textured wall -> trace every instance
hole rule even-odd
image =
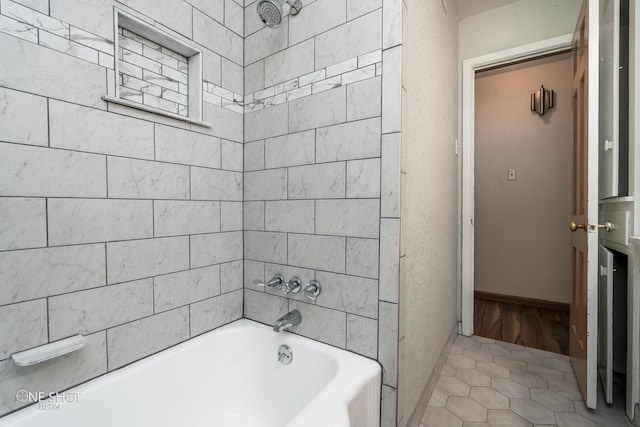
[[[395,389],[397,381],[397,354],[399,231],[399,139],[392,135],[400,130],[400,51],[392,49],[401,41],[401,0],[307,0],[299,16],[286,17],[280,29],[262,29],[255,13],[255,1],[246,6],[245,29],[245,206],[245,316],[271,325],[280,316],[295,308],[302,312],[303,324],[291,329],[296,333],[379,360],[383,367],[383,426],[395,426]],[[287,295],[253,286],[252,279],[269,279],[278,272],[289,278],[296,274],[305,283],[314,277],[324,288],[315,304],[297,295]]]
[[[114,5],[202,49],[205,88],[221,88],[242,94],[243,7],[230,0],[222,2],[172,0],[160,3],[142,0],[105,1],[101,0],[0,1],[0,44],[3,56],[0,66],[0,379],[0,415],[20,406],[14,394],[21,389],[33,392],[60,391],[243,316],[242,259],[243,115],[220,106],[219,98],[204,99],[204,121],[213,124],[208,128],[105,102],[100,98],[114,85],[113,10]],[[17,368],[10,359],[10,354],[78,333],[87,336],[87,347],[80,351],[33,367]]]
[[[578,0],[522,0],[513,3],[471,16],[459,22],[459,57],[463,59],[475,57],[558,36],[573,33],[582,1]]]
[[[402,214],[402,239],[399,353],[400,369],[398,425],[405,426],[415,409],[443,349],[456,323],[457,219],[457,159],[454,146],[457,135],[457,20],[454,2],[448,0],[446,10],[440,1],[409,0],[408,5],[404,69],[405,100],[403,109]]]
[[[567,303],[571,300],[571,244],[567,224],[571,211],[571,165],[572,133],[571,60],[569,52],[489,71],[478,73],[476,77],[475,162],[475,290]],[[547,88],[555,91],[555,106],[542,117],[529,110],[528,102],[530,94],[536,91],[541,83]],[[516,181],[507,181],[507,171],[510,167],[517,170]]]

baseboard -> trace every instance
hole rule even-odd
[[[474,293],[475,298],[493,301],[515,304],[551,310],[557,311],[568,312],[570,311],[570,305],[566,303],[557,302],[516,296],[493,293],[475,290]]]
[[[443,348],[429,379],[413,412],[406,426],[409,427],[418,427],[425,413],[432,394],[436,387],[439,378],[443,368],[446,363],[448,356],[458,334],[459,322],[456,322],[444,347]]]

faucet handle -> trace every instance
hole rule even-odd
[[[310,280],[309,282],[302,291],[303,295],[312,301],[315,301],[321,292],[321,287],[320,283],[315,280]]]
[[[283,275],[277,274],[272,277],[272,279],[267,282],[263,282],[257,279],[253,280],[253,284],[258,286],[267,287],[275,287],[283,285],[284,281]]]
[[[299,293],[302,285],[301,280],[297,277],[293,276],[289,281],[282,284],[281,283],[280,289],[285,295],[292,292],[293,293]]]

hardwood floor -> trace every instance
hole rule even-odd
[[[569,351],[569,312],[502,301],[498,301],[475,297],[474,325],[474,334],[480,336],[498,340],[568,355]]]

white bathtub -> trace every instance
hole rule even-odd
[[[77,426],[108,427],[182,426],[187,427],[379,427],[381,372],[378,364],[363,357],[289,333],[275,333],[267,326],[242,319],[69,390],[71,397],[78,393],[77,402],[61,403],[58,410],[43,410],[33,405],[0,419],[0,427],[72,427]],[[283,343],[293,350],[293,360],[288,366],[277,362],[277,350]]]

